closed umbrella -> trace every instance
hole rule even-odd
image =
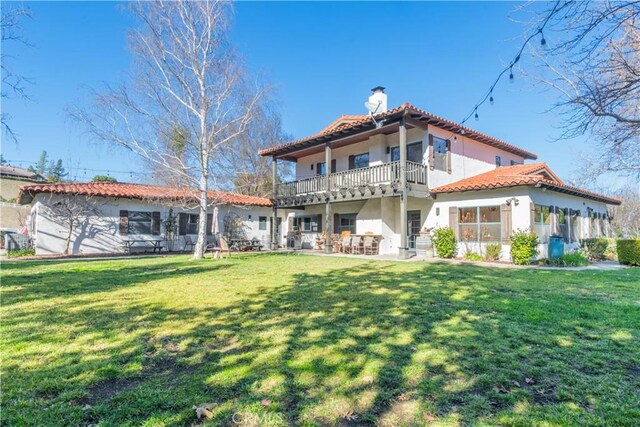
[[[217,236],[220,232],[219,227],[219,222],[218,218],[219,210],[217,206],[215,206],[213,211],[212,218],[212,228],[211,232],[214,237],[215,235],[217,240]]]

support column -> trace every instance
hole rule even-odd
[[[406,120],[404,116],[400,120],[399,133],[400,169],[400,228],[401,226],[400,234],[399,259],[405,259],[409,258],[408,238],[408,220],[407,216],[408,198],[406,168],[407,159]]]
[[[277,158],[274,156],[272,159],[272,198],[273,202],[272,221],[271,250],[277,250],[279,245],[279,236],[278,227],[277,192],[278,179],[277,166]]]
[[[330,197],[326,197],[325,202],[325,227],[324,231],[326,236],[324,248],[324,252],[328,254],[332,252],[332,243],[330,237],[333,230],[333,218]],[[325,188],[327,193],[329,194],[331,190],[331,164],[332,160],[331,147],[330,143],[325,143]]]

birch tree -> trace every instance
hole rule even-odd
[[[95,106],[89,110],[74,111],[73,115],[84,124],[96,138],[128,149],[165,177],[165,182],[172,182],[192,189],[199,208],[198,236],[193,258],[203,258],[206,241],[206,226],[207,208],[218,202],[208,197],[208,190],[225,184],[219,180],[230,179],[211,173],[216,161],[226,150],[232,150],[234,141],[246,130],[263,91],[256,85],[249,84],[239,57],[227,40],[231,10],[229,1],[141,1],[131,4],[130,9],[140,21],[140,27],[131,32],[129,39],[134,68],[130,83],[95,94]]]

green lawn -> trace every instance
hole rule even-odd
[[[2,263],[1,347],[2,357],[2,425],[190,425],[197,422],[193,405],[214,402],[212,425],[394,426],[457,425],[638,425],[640,418],[640,269],[605,272],[585,272],[497,269],[441,264],[376,262],[358,259],[266,254],[196,262],[182,256],[126,260]]]

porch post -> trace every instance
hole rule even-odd
[[[277,168],[277,158],[274,156],[272,159],[272,198],[273,202],[272,219],[272,223],[271,250],[277,250],[279,245],[278,244],[279,241],[277,225],[278,225],[277,220],[278,216],[277,207],[277,183],[278,179]]]
[[[330,197],[326,197],[325,202],[325,227],[324,229],[326,238],[325,239],[324,252],[328,254],[332,253],[332,243],[330,237],[333,230],[333,218]],[[328,194],[331,190],[331,164],[332,160],[331,147],[331,143],[325,143],[325,187]]]
[[[400,228],[401,226],[400,234],[399,259],[406,259],[409,257],[408,238],[407,234],[408,222],[407,213],[408,197],[407,188],[406,165],[407,160],[406,137],[406,120],[404,115],[400,120],[399,133],[400,168]]]

